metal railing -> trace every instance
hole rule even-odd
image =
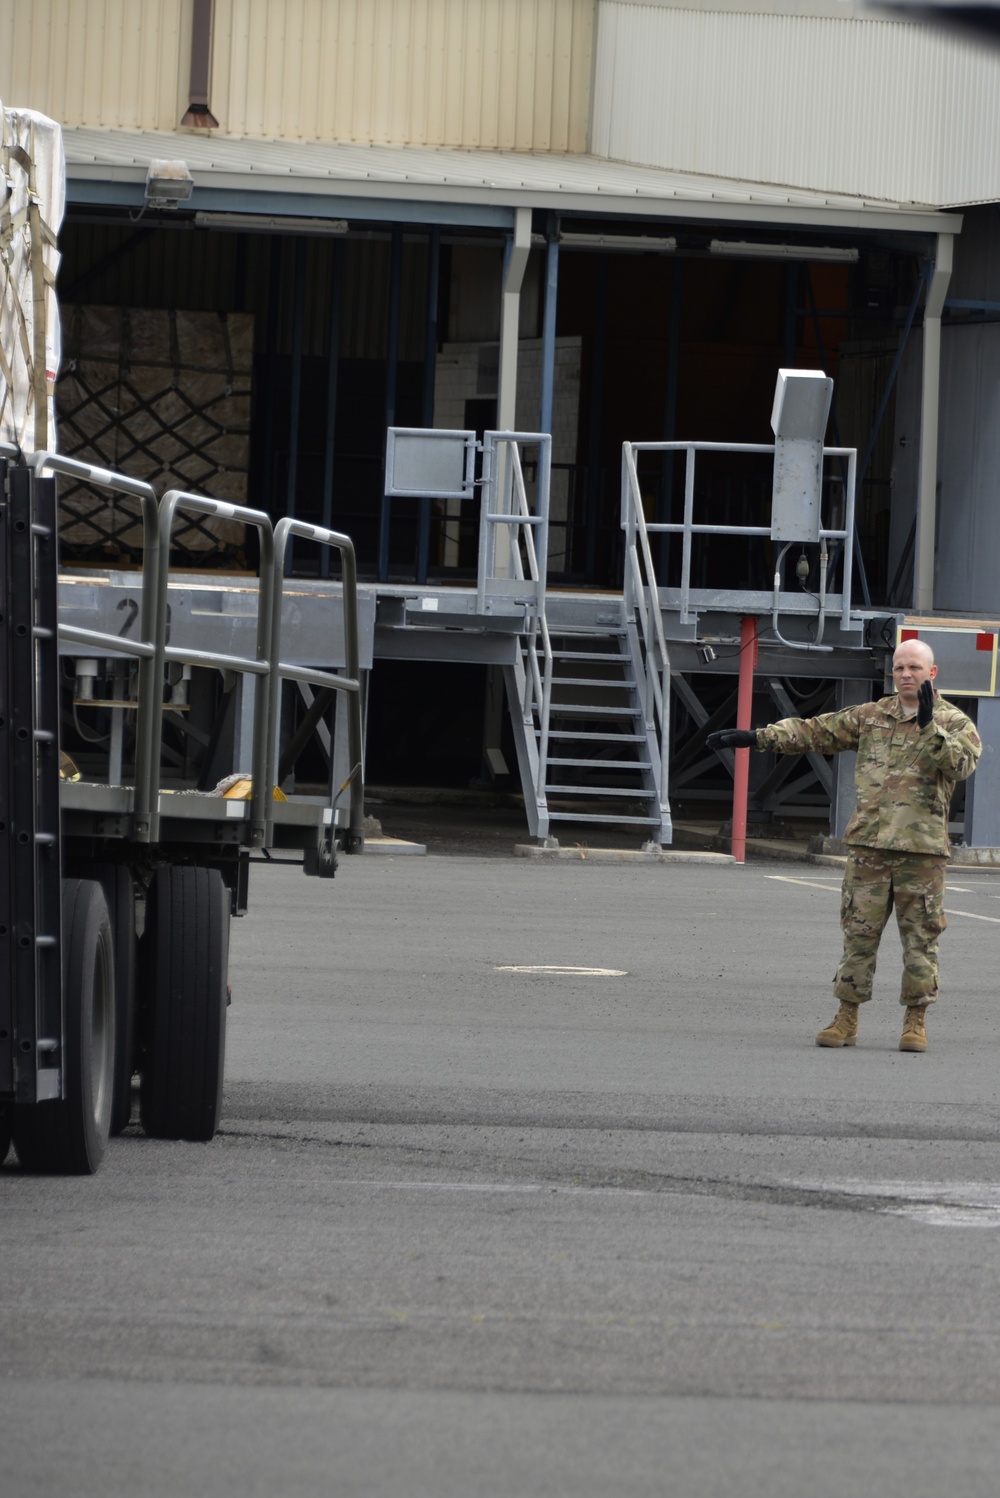
[[[268,788],[276,778],[275,767],[282,680],[289,679],[306,682],[348,695],[348,744],[350,767],[351,806],[348,836],[353,846],[363,841],[364,793],[362,774],[363,754],[357,592],[357,563],[352,541],[344,534],[286,517],[275,526],[273,572],[275,583],[271,605],[269,656],[271,667],[268,688],[268,705],[264,736],[265,757],[261,784]],[[282,607],[286,554],[289,538],[295,536],[340,551],[342,562],[342,600],[346,676],[288,663],[282,660]],[[274,816],[274,797],[265,798],[266,842],[270,842]]]
[[[265,736],[271,664],[268,654],[274,591],[274,552],[272,522],[265,512],[173,489],[164,495],[159,506],[159,544],[154,594],[156,605],[153,672],[159,688],[139,700],[139,736],[148,747],[144,760],[136,756],[135,810],[137,818],[149,814],[151,842],[158,841],[160,813],[159,806],[160,753],[164,707],[162,685],[166,662],[203,666],[249,674],[265,678],[255,695],[252,745],[250,845],[262,846],[265,834],[264,806],[274,790],[264,780],[267,752]],[[167,617],[170,539],[178,510],[236,521],[256,528],[260,542],[260,568],[255,658],[167,645]],[[142,732],[144,717],[150,721],[144,738]]]
[[[130,656],[140,660],[131,835],[136,842],[155,843],[159,836],[164,674],[167,663],[194,665],[251,675],[258,681],[253,710],[249,839],[251,846],[269,846],[274,822],[273,789],[276,754],[276,728],[281,679],[290,678],[346,693],[349,705],[348,738],[353,772],[357,772],[363,757],[356,564],[352,542],[344,535],[292,520],[281,520],[275,530],[265,512],[177,490],[169,491],[159,502],[151,486],[99,467],[43,451],[28,460],[36,472],[62,473],[134,498],[141,504],[144,542],[138,640],[65,624],[59,626],[60,640],[93,648],[113,656]],[[233,520],[256,527],[261,542],[255,654],[251,657],[167,644],[170,537],[178,509]],[[346,671],[344,675],[281,661],[281,608],[287,542],[293,534],[339,550],[343,560],[342,600]],[[349,847],[360,847],[363,840],[363,780],[360,773],[352,773]],[[331,786],[331,837],[336,796]]]
[[[143,536],[143,560],[138,639],[129,639],[76,626],[59,624],[60,640],[104,649],[110,653],[139,659],[138,695],[140,704],[156,698],[162,675],[157,675],[155,638],[157,614],[157,589],[160,575],[159,556],[160,549],[159,502],[152,486],[98,466],[42,450],[31,455],[27,461],[39,477],[44,470],[76,478],[137,500],[141,509]],[[139,712],[136,732],[136,790],[133,797],[132,837],[138,842],[150,842],[151,832],[148,792],[140,811],[139,782],[148,783],[148,763],[160,744],[151,738],[153,723],[148,711],[145,715]]]
[[[749,444],[672,441],[625,443],[622,452],[631,458],[623,462],[622,525],[628,535],[630,512],[640,518],[646,534],[676,534],[682,537],[681,577],[678,602],[680,623],[688,624],[698,608],[724,605],[723,590],[693,590],[691,584],[693,536],[710,535],[772,539],[771,526],[717,525],[694,521],[696,453],[703,452],[774,454],[774,444]],[[683,520],[679,522],[648,522],[644,518],[634,455],[640,452],[686,453]],[[831,541],[844,541],[842,591],[840,600],[841,628],[850,628],[854,520],[857,455],[855,448],[823,447],[823,457],[847,459],[844,523],[842,527],[820,527],[817,538],[821,546]],[[773,612],[774,594],[730,590],[729,606],[748,612]],[[826,579],[824,571],[821,583],[821,601],[825,615]]]
[[[482,498],[477,589],[477,611],[487,613],[493,600],[508,599],[527,604],[539,612],[544,612],[548,551],[548,534],[551,464],[551,438],[548,434],[504,432],[484,433],[481,486]],[[536,479],[534,511],[529,504],[520,452],[521,444],[537,444],[539,451]],[[520,556],[520,545],[528,549],[529,538],[534,556],[534,569],[526,579]]]
[[[483,492],[476,608],[482,614],[488,612],[488,600],[500,597],[526,604],[524,639],[526,656],[525,689],[521,710],[525,729],[533,736],[536,711],[539,725],[538,758],[534,789],[539,818],[547,818],[546,769],[550,729],[553,659],[546,614],[546,584],[551,458],[550,435],[487,431],[484,435],[482,478]],[[534,510],[529,503],[520,450],[521,443],[539,444]]]
[[[649,539],[649,531],[642,506],[635,460],[635,444],[624,443],[623,448],[623,526],[626,536],[625,574],[623,584],[626,619],[637,619],[643,656],[644,692],[643,708],[645,724],[658,746],[659,754],[652,762],[661,817],[668,826],[670,815],[666,791],[668,779],[670,710],[670,664],[658,599],[658,592]]]
[[[847,459],[844,526],[819,527],[817,539],[821,549],[819,607],[816,644],[784,641],[778,630],[781,566],[788,544],[779,552],[773,591],[691,589],[693,539],[695,535],[772,538],[771,526],[719,525],[695,521],[695,473],[697,452],[774,454],[774,445],[701,442],[623,443],[621,524],[626,538],[624,597],[627,617],[636,619],[644,658],[646,726],[653,731],[658,745],[658,791],[662,815],[669,820],[668,785],[670,711],[670,665],[662,618],[662,606],[676,596],[679,623],[691,624],[699,608],[728,607],[746,614],[771,613],[776,638],[791,648],[825,649],[819,643],[827,610],[827,550],[829,541],[843,541],[843,570],[840,620],[843,630],[850,627],[856,463],[856,449],[824,447],[823,457]],[[683,521],[679,522],[650,522],[645,518],[636,460],[638,452],[680,453],[686,454]],[[680,590],[660,590],[653,562],[650,535],[679,534],[682,538]]]

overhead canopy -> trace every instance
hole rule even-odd
[[[622,216],[780,226],[805,230],[863,230],[926,234],[959,233],[962,218],[933,209],[770,185],[677,173],[621,164],[590,156],[477,151],[227,138],[206,135],[71,127],[64,130],[68,203],[141,207],[149,162],[166,159],[184,160],[195,182],[189,210],[513,227],[515,209],[527,207],[598,217]]]

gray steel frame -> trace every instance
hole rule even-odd
[[[627,619],[636,621],[636,639],[643,659],[636,661],[637,677],[643,672],[648,727],[659,746],[658,784],[664,827],[671,827],[668,786],[671,683],[699,725],[699,738],[719,724],[709,715],[679,672],[673,675],[662,622],[664,609],[674,612],[682,631],[697,627],[699,611],[723,610],[732,614],[770,614],[776,637],[787,652],[828,650],[819,643],[828,605],[839,614],[839,626],[844,635],[859,632],[863,622],[851,614],[856,450],[839,447],[823,448],[823,458],[847,458],[844,527],[819,527],[818,539],[823,551],[816,641],[796,643],[783,639],[776,626],[779,613],[813,613],[814,601],[780,590],[780,568],[787,546],[779,553],[773,591],[691,589],[692,540],[695,534],[772,538],[772,526],[727,526],[696,523],[694,516],[696,454],[701,451],[774,454],[775,445],[668,441],[622,444],[622,525],[626,539],[624,594]],[[643,509],[635,454],[645,451],[686,453],[683,522],[647,522]],[[682,538],[681,587],[661,588],[657,582],[649,539],[651,534],[679,534]],[[841,595],[826,594],[825,548],[830,540],[844,541],[843,582]],[[779,766],[754,798],[758,804],[771,810],[783,800],[779,790],[793,767],[791,761]],[[825,795],[836,801],[839,782],[822,756],[809,755],[809,766]],[[794,715],[794,708],[773,665],[763,676],[770,694],[784,715]],[[683,767],[678,784],[689,782],[698,772],[698,764]],[[732,753],[723,756],[732,770]]]
[[[134,497],[142,506],[144,541],[139,640],[68,625],[60,627],[60,639],[86,646],[108,656],[131,656],[140,660],[135,779],[133,789],[91,786],[86,796],[66,782],[62,789],[67,808],[105,812],[110,836],[126,835],[135,843],[154,844],[161,839],[161,819],[212,821],[229,830],[240,824],[235,840],[249,847],[270,847],[276,822],[299,827],[301,818],[271,796],[276,756],[276,714],[281,682],[286,676],[348,694],[352,770],[363,759],[357,603],[357,573],[353,544],[346,535],[294,520],[280,521],[276,531],[265,513],[174,489],[158,501],[150,486],[56,454],[40,452],[29,460],[35,472],[65,473]],[[260,678],[261,686],[255,696],[252,744],[252,792],[248,819],[220,798],[199,797],[196,810],[191,799],[171,797],[168,809],[160,791],[160,752],[164,705],[161,685],[168,662],[214,667]],[[240,521],[258,529],[261,551],[255,655],[251,657],[167,645],[167,600],[171,533],[178,509]],[[347,671],[342,675],[281,661],[282,628],[281,609],[286,548],[294,535],[340,551],[343,571],[343,623]],[[351,798],[346,847],[351,852],[363,846],[364,782],[359,768],[350,781]],[[309,822],[329,844],[332,839],[340,788],[333,786],[326,806],[311,805]]]

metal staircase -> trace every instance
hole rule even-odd
[[[540,721],[537,727],[542,783],[550,821],[646,829],[649,840],[660,841],[662,819],[653,768],[658,749],[644,718],[641,666],[638,671],[624,617],[620,625],[600,629],[568,628],[552,633],[552,669],[547,742],[543,752]]]
[[[472,430],[389,428],[386,462],[385,499],[472,501],[480,489],[480,527],[475,616],[496,626],[504,620],[519,637],[520,647],[503,667],[529,832],[538,839],[549,839],[551,823],[592,824],[645,832],[645,843],[669,844],[673,836],[666,795],[670,673],[657,589],[641,507],[631,501],[635,464],[623,471],[623,525],[628,546],[624,592],[600,624],[564,621],[554,632],[550,622],[546,583],[552,438],[545,433],[485,432],[481,445]],[[520,449],[536,451],[533,479],[528,483]],[[476,454],[481,454],[481,477],[475,478]]]
[[[533,535],[526,530],[526,551],[535,590],[526,609],[519,656],[504,670],[529,829],[536,838],[549,839],[551,823],[589,824],[645,833],[644,843],[666,845],[673,840],[667,791],[667,759],[669,739],[670,666],[659,607],[657,586],[641,507],[632,503],[634,466],[625,461],[623,475],[623,525],[626,535],[626,572],[622,599],[603,625],[564,624],[556,629],[549,621],[544,566],[536,566]],[[522,485],[517,481],[517,502],[508,504],[508,513],[528,518]],[[514,575],[524,576],[515,552]],[[485,509],[484,525],[498,518]]]

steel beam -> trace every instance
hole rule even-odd
[[[934,580],[940,387],[941,319],[952,269],[953,235],[941,232],[937,238],[937,252],[926,300],[924,319],[920,448],[916,535],[914,607],[919,612],[932,612],[934,605]]]

